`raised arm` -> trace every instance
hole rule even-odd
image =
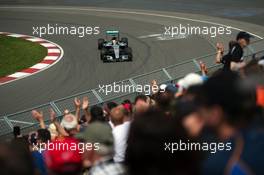
[[[80,117],[81,103],[80,99],[76,98],[74,100],[75,110],[76,110],[75,115],[77,118],[78,123],[80,121]]]
[[[217,52],[215,60],[216,63],[219,64],[221,63],[224,52],[224,45],[221,43],[217,43],[216,48],[217,48]]]
[[[246,63],[244,62],[231,62],[230,65],[230,69],[233,71],[237,71],[246,66]]]
[[[199,63],[201,72],[203,76],[207,76],[208,74],[208,69],[206,65],[206,64],[201,61]]]
[[[52,122],[55,126],[58,132],[61,136],[69,136],[69,135],[59,123],[60,122],[56,121],[56,113],[52,110],[54,109],[50,109],[50,118],[51,124]]]
[[[84,97],[82,101],[82,108],[84,112],[87,123],[89,123],[91,120],[91,116],[88,110],[89,106],[89,102],[88,97]]]
[[[36,110],[32,110],[31,115],[32,113],[33,118],[37,120],[39,122],[40,126],[40,128],[45,129],[46,127],[44,121],[44,116],[42,111],[40,111],[40,112]]]
[[[152,80],[151,82],[151,86],[152,94],[154,94],[158,93],[159,89],[159,88],[158,84],[156,80]]]

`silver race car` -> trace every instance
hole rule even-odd
[[[129,46],[128,48],[128,39],[124,37],[120,40],[119,31],[115,31],[111,30],[112,31],[106,31],[106,39],[98,39],[98,48],[100,51],[100,57],[103,62],[107,62],[126,61],[132,61],[133,56],[132,54],[132,50]],[[111,37],[111,39],[108,38]]]

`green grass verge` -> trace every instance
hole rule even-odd
[[[10,37],[2,35],[0,35],[0,77],[2,77],[16,72],[30,67],[39,62],[47,55],[47,49],[37,43],[35,43],[19,38]]]

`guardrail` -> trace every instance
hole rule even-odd
[[[32,109],[43,111],[45,123],[49,125],[49,109],[52,108],[56,113],[58,117],[62,117],[64,109],[67,109],[74,113],[74,108],[73,99],[76,97],[81,98],[87,96],[89,100],[91,106],[104,103],[110,101],[121,102],[126,99],[134,99],[138,94],[137,92],[131,93],[114,93],[106,95],[101,92],[99,88],[90,90],[80,93],[47,103],[33,108],[24,110],[16,113],[0,117],[0,139],[8,139],[12,137],[13,126],[20,126],[22,134],[26,134],[30,132],[39,128],[39,124],[32,118],[31,113]],[[219,65],[215,65],[215,52],[204,56],[186,60],[186,61],[160,69],[144,74],[133,77],[116,83],[117,84],[138,85],[144,85],[154,79],[161,83],[174,82],[191,72],[200,73],[199,61],[203,61],[207,65],[210,72],[211,72],[219,68]],[[253,54],[262,53],[264,54],[264,40],[255,40],[245,51],[245,58],[250,59]]]

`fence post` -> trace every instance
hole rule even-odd
[[[165,68],[162,68],[162,70],[169,79],[171,81],[173,79],[170,74],[169,74]]]
[[[137,85],[133,79],[131,78],[130,77],[129,82],[134,86],[136,86]]]
[[[137,83],[131,78],[130,77],[129,81],[133,86],[137,86]],[[138,95],[140,93],[136,92],[134,92]],[[131,92],[131,94],[132,94],[132,93]]]
[[[104,101],[98,93],[93,89],[92,92],[98,100],[100,102],[98,103],[103,103]]]
[[[13,125],[5,115],[4,117],[3,117],[5,121],[11,129],[13,132],[13,128],[14,126]]]
[[[200,65],[196,59],[193,59],[193,62],[198,69],[200,72],[201,70]]]
[[[52,102],[54,101],[50,102],[51,107],[54,109],[58,116],[61,116],[62,114],[62,113],[54,102]]]

